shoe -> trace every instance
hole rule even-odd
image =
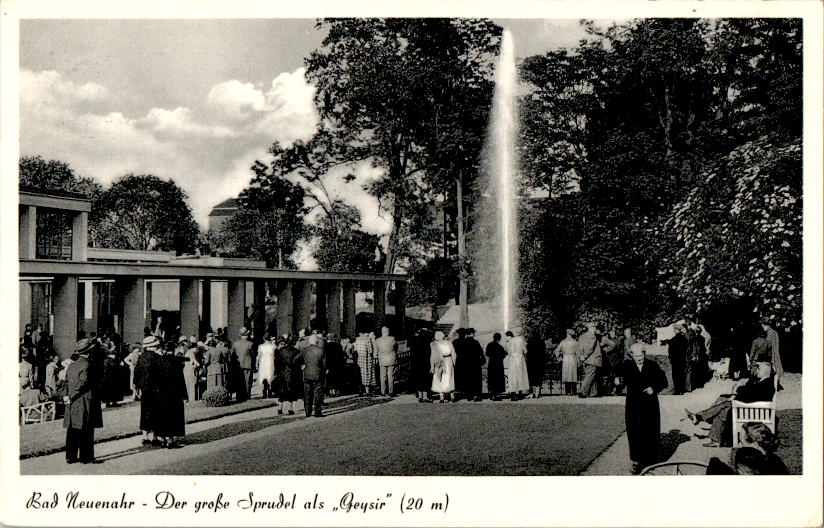
[[[101,460],[93,459],[91,460],[84,460],[86,461],[81,460],[81,463],[84,464],[101,464],[104,462]]]
[[[692,422],[692,423],[697,426],[700,421],[695,413],[692,412],[687,409],[685,409],[685,411],[688,417]]]
[[[184,447],[180,444],[173,442],[171,443],[169,443],[164,446],[167,449],[176,449]]]
[[[66,459],[66,463],[69,464],[74,464],[78,462],[78,460],[74,459]]]
[[[708,438],[708,435],[696,433],[693,433],[693,436],[696,438],[700,439],[704,439]]]
[[[294,415],[295,413],[295,411],[293,410],[289,410],[288,413],[288,415]]]
[[[143,438],[142,443],[143,446],[152,445],[152,441],[148,439],[144,439]]]
[[[714,441],[710,441],[710,442],[705,443],[704,442],[703,447],[717,448],[721,447],[718,443]]]
[[[155,446],[161,446],[164,444],[160,441],[155,439],[150,441],[150,445]]]
[[[586,396],[582,393],[578,393],[577,395],[578,397],[584,399],[582,398],[586,398]]]
[[[316,418],[321,418],[325,416],[321,413],[316,413],[318,414],[314,414],[315,419]]]
[[[283,415],[283,410],[281,409],[280,408],[277,412],[278,415]]]

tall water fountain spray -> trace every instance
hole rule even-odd
[[[517,156],[515,150],[515,142],[518,132],[518,119],[516,89],[517,75],[512,34],[504,29],[499,57],[495,72],[495,88],[491,126],[490,143],[492,166],[490,170],[490,192],[496,205],[499,263],[500,282],[499,299],[502,325],[505,330],[517,325],[516,310],[514,301],[518,286],[518,240],[517,217]]]

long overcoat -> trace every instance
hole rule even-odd
[[[90,376],[91,371],[89,359],[81,356],[68,367],[66,377],[68,395],[70,401],[64,417],[64,427],[75,429],[99,428],[103,426],[100,403],[92,390],[96,383]]]
[[[668,386],[665,372],[651,359],[645,359],[640,370],[634,361],[625,361],[620,368],[620,373],[624,381],[627,393],[625,411],[626,428],[629,445],[630,460],[646,465],[653,463],[657,460],[660,437],[660,412],[657,394]],[[645,393],[646,388],[652,388],[652,395]]]

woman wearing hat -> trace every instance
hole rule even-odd
[[[180,447],[179,441],[185,434],[185,418],[184,401],[186,397],[186,386],[183,374],[183,363],[182,358],[176,356],[174,343],[168,342],[160,354],[156,366],[157,371],[155,393],[157,397],[158,411],[154,426],[155,433],[162,446],[168,448]]]
[[[184,362],[183,370],[183,374],[186,386],[187,398],[188,402],[194,402],[197,398],[197,383],[201,364],[198,360],[198,349],[196,340],[193,335],[188,341],[184,336],[180,338],[186,342],[184,344],[186,349],[183,356],[189,361]]]
[[[225,379],[226,367],[225,362],[226,358],[223,352],[225,347],[218,346],[218,342],[212,333],[208,333],[206,337],[206,344],[207,350],[204,356],[204,360],[203,364],[206,368],[207,386],[207,390],[218,386],[225,387]]]
[[[298,354],[298,350],[293,346],[296,340],[294,335],[289,335],[288,340],[280,340],[278,344],[279,347],[275,355],[275,388],[279,402],[278,414],[282,415],[286,410],[290,416],[295,414],[294,407],[294,403],[302,392],[302,377],[299,369],[295,364],[295,359]]]
[[[160,346],[160,341],[154,335],[149,335],[142,340],[142,351],[136,362],[134,373],[135,386],[140,396],[141,405],[140,420],[140,427],[143,437],[142,441],[143,445],[160,445],[155,435],[156,422],[159,404],[156,391],[159,359],[157,352]]]
[[[438,330],[434,335],[434,340],[430,345],[431,354],[430,359],[432,377],[432,391],[439,394],[439,403],[445,402],[445,395],[450,394],[450,400],[455,389],[455,384],[454,367],[457,359],[454,347],[452,343],[444,339],[444,333]]]

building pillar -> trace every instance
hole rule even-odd
[[[201,281],[200,321],[199,330],[199,339],[204,340],[206,333],[212,332],[211,315],[211,280],[205,279]]]
[[[59,275],[54,277],[52,284],[54,323],[54,332],[53,341],[54,347],[61,360],[67,358],[73,353],[77,338],[78,320],[78,276],[71,276]]]
[[[264,336],[266,332],[266,308],[265,304],[266,296],[266,280],[258,279],[253,281],[253,303],[254,309],[253,318],[254,340],[257,344],[263,342]]]
[[[398,339],[406,339],[406,330],[405,311],[406,307],[405,302],[405,289],[406,283],[403,281],[395,281],[395,316],[397,321]]]
[[[377,335],[380,335],[380,329],[385,326],[386,316],[386,282],[380,281],[374,281],[373,291],[374,309],[374,316],[376,328],[375,330]]]
[[[308,328],[311,322],[311,283],[305,280],[295,280],[292,284],[292,292],[294,304],[293,311],[293,330],[297,332],[301,329]]]
[[[277,285],[277,296],[276,325],[278,335],[284,335],[292,332],[292,324],[293,318],[292,314],[293,306],[292,290],[290,281],[278,280]]]
[[[355,283],[351,280],[345,280],[342,285],[343,293],[343,312],[342,333],[344,337],[356,337],[356,312]]]
[[[22,337],[25,331],[26,324],[33,323],[33,329],[37,322],[33,320],[33,292],[32,283],[25,281],[19,281],[19,336]],[[44,330],[48,331],[48,327]]]
[[[180,335],[185,337],[198,336],[199,332],[199,280],[191,278],[181,278],[179,282],[180,331]]]
[[[326,289],[326,298],[327,330],[339,337],[341,336],[341,285],[339,281],[328,281]]]
[[[153,283],[149,281],[145,281],[145,291],[144,314],[144,327],[148,327],[154,333],[154,328],[152,324],[152,305]]]
[[[88,212],[82,211],[74,215],[72,225],[72,261],[87,261],[88,227]]]
[[[229,279],[227,284],[228,292],[228,315],[227,313],[228,338],[232,343],[240,338],[240,329],[244,326],[245,312],[245,281],[237,279]]]
[[[320,280],[315,282],[315,328],[316,328],[322,331],[328,331],[327,300],[328,281]]]
[[[123,316],[122,329],[122,337],[124,343],[141,343],[143,338],[143,330],[145,326],[145,304],[146,282],[143,278],[135,277],[131,277],[117,280],[117,287],[123,302],[122,311]]]
[[[36,228],[37,210],[36,206],[20,206],[19,215],[19,235],[18,239],[19,247],[19,259],[36,259]]]

